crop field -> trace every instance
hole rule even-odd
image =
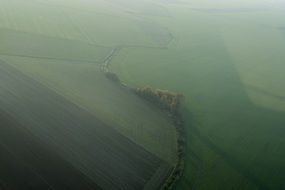
[[[1,180],[0,189],[9,189],[13,190],[20,189],[52,189],[52,187],[59,189],[85,189],[90,190],[95,188],[100,189],[99,187],[84,175],[76,170],[69,164],[53,151],[52,151],[37,138],[30,133],[24,128],[28,127],[16,122],[14,118],[5,111],[1,109],[0,113],[1,125],[0,131],[1,129],[1,148],[0,165],[1,169],[0,176]],[[33,169],[37,167],[37,170]]]
[[[125,135],[161,158],[171,163],[175,160],[176,142],[176,135],[175,130],[169,119],[165,118],[163,113],[157,109],[145,104],[144,101],[134,95],[125,89],[110,81],[100,71],[98,66],[90,63],[71,64],[68,62],[55,62],[48,60],[2,56],[2,60],[6,61],[11,65],[19,69],[27,75],[32,77],[44,85],[60,94],[71,101],[104,121],[124,135]]]
[[[107,63],[118,47],[145,46],[161,46],[171,40],[169,32],[160,25],[156,25],[142,17],[132,18],[122,6],[119,10],[115,2],[99,1],[90,7],[89,1],[78,2],[29,0],[24,2],[17,0],[0,0],[0,100],[1,138],[0,142],[1,158],[0,189],[60,189],[157,189],[161,187],[172,171],[177,159],[177,133],[171,119],[163,111],[138,97],[129,89],[106,78],[102,70],[102,65]],[[142,13],[152,7],[137,11]],[[12,140],[19,137],[17,141]],[[151,30],[146,29],[151,26]],[[155,40],[158,35],[159,39]]]
[[[79,0],[0,0],[0,177],[0,189],[18,190],[20,186],[26,189],[111,189],[134,190],[145,189],[150,190],[159,189],[171,172],[177,161],[177,132],[171,118],[157,107],[135,95],[128,87],[142,87],[148,85],[154,88],[165,89],[184,94],[184,100],[181,111],[183,115],[187,143],[185,169],[182,177],[175,186],[175,190],[219,190],[223,189],[246,190],[285,189],[285,86],[284,64],[285,58],[285,4],[280,0],[270,1],[262,0]],[[107,78],[102,71],[105,67],[118,75],[123,86]]]
[[[162,176],[167,174],[172,166],[144,149],[102,122],[96,117],[69,101],[37,82],[2,62],[1,67],[1,108],[5,110],[9,115],[13,115],[19,122],[25,125],[25,129],[40,139],[58,154],[65,160],[103,189],[142,189],[148,182],[152,186],[160,185],[161,181],[151,181],[152,176],[156,179],[155,175]],[[156,173],[157,169],[161,173]]]

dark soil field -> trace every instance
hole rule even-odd
[[[0,115],[4,118],[5,123],[0,129],[5,132],[0,134],[7,138],[1,138],[1,149],[5,151],[1,154],[4,166],[2,175],[9,172],[2,184],[17,186],[37,189],[85,189],[97,187],[105,189],[142,189],[148,180],[153,186],[160,185],[161,181],[149,181],[152,177],[157,169],[163,166],[162,172],[166,173],[171,167],[160,159],[145,150],[100,121],[99,119],[66,100],[59,95],[51,91],[32,79],[23,75],[11,67],[1,61],[0,70],[0,85],[1,89],[0,96],[1,97],[0,104],[1,108],[5,110],[5,114]],[[43,148],[37,143],[33,143],[37,139],[44,144]],[[15,120],[5,115],[12,115],[18,119]],[[78,175],[78,180],[71,180],[77,177]],[[7,162],[12,158],[12,163]],[[8,128],[11,124],[14,128]],[[49,153],[50,149],[54,150]]]

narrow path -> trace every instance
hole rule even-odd
[[[95,61],[82,60],[78,59],[74,59],[58,58],[49,57],[35,56],[26,55],[16,54],[10,54],[0,53],[0,57],[1,55],[5,56],[18,57],[28,58],[39,59],[51,60],[60,61],[77,62],[92,63],[100,64],[100,63],[98,60],[97,62]]]
[[[272,97],[281,101],[285,101],[285,96],[280,96],[282,95],[275,94],[269,91],[265,90],[264,89],[257,86],[252,85],[248,84],[244,84],[246,85],[244,86],[250,90],[255,91],[259,93],[264,94],[266,96]]]

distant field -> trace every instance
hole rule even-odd
[[[104,46],[98,46],[74,40],[70,40],[53,37],[51,37],[23,32],[2,29],[0,32],[0,43],[1,41],[0,50],[0,55],[6,55],[22,57],[39,58],[47,59],[52,60],[65,60],[71,62],[83,61],[95,63],[99,63],[103,62],[105,57],[107,57],[110,53],[112,48]]]
[[[128,44],[137,45],[135,44],[145,45],[154,44],[149,36],[143,35],[143,32],[137,27],[138,23],[143,22],[143,20],[126,13],[124,9],[117,9],[119,12],[114,9],[109,10],[105,8],[103,12],[100,6],[104,6],[105,2],[91,4],[90,1],[83,2],[78,3],[70,3],[70,1],[63,1],[59,2],[51,1],[29,0],[24,2],[17,0],[1,0],[0,17],[0,27],[19,31],[28,32],[34,34],[39,34],[68,39],[78,40],[99,45],[111,46],[124,44]],[[63,6],[57,5],[59,4],[63,4]]]

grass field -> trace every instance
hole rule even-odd
[[[212,4],[208,1],[183,2],[166,5],[172,18],[153,18],[158,22],[168,28],[175,38],[168,49],[124,48],[111,64],[114,72],[118,72],[123,81],[134,86],[150,85],[159,88],[182,92],[186,96],[185,105],[183,110],[188,138],[187,159],[185,174],[176,189],[182,190],[191,188],[196,189],[284,189],[285,164],[284,159],[285,153],[284,149],[285,143],[283,136],[285,123],[284,102],[284,52],[285,48],[284,37],[284,14],[276,4],[257,1],[248,2],[242,1],[223,1],[219,4]]]

